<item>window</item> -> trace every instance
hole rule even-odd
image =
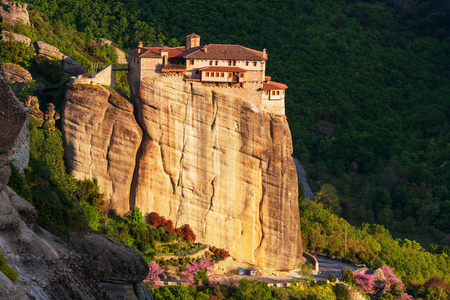
[[[246,60],[246,66],[250,65],[249,64],[248,60],[247,62]]]
[[[220,77],[224,77],[224,73],[222,72],[220,75]]]
[[[244,76],[244,74],[242,73],[240,73],[240,77],[243,78]]]
[[[277,95],[280,95],[280,91],[277,91]]]
[[[230,71],[228,74],[229,77],[232,77],[232,73]]]
[[[218,61],[215,61],[215,65],[217,66],[218,65]]]
[[[216,77],[220,77],[220,76],[219,72],[216,72]]]
[[[269,91],[267,90],[266,89],[265,93],[268,97],[269,94]]]
[[[204,76],[209,77],[209,72],[206,72],[206,75]]]
[[[214,77],[214,72],[211,72],[211,77]]]
[[[236,66],[236,60],[233,60],[232,62],[233,66]]]
[[[190,60],[190,64],[194,65],[192,64],[194,64],[194,60]]]
[[[253,62],[253,66],[257,67],[255,66],[257,66],[257,62]]]
[[[232,65],[232,61],[230,59],[228,62],[229,67],[230,66]]]
[[[274,96],[275,95],[275,91],[272,91],[272,95]]]
[[[209,61],[209,65],[213,65],[213,62],[211,61]]]

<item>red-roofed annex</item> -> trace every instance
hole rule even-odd
[[[200,36],[194,33],[186,36],[186,47],[170,47],[160,44],[154,44],[145,46],[140,42],[138,48],[129,50],[129,71],[140,81],[157,76],[181,76],[187,82],[199,84],[209,87],[221,89],[237,88],[242,90],[233,90],[234,94],[241,94],[247,98],[258,98],[258,101],[250,101],[263,110],[273,113],[284,114],[284,98],[286,85],[271,81],[271,77],[265,76],[265,67],[268,56],[265,49],[260,51],[238,45],[218,44],[200,45]],[[279,103],[272,103],[274,101]]]

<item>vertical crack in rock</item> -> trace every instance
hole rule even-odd
[[[135,160],[135,164],[133,172],[132,179],[130,186],[129,204],[130,210],[134,209],[136,205],[136,191],[138,187],[139,181],[139,176],[140,160],[144,152],[144,146],[147,139],[150,140],[150,138],[143,124],[142,125],[138,116],[139,107],[136,100],[130,95],[130,102],[133,106],[133,115],[136,122],[142,131],[142,138],[136,154]]]
[[[163,172],[169,177],[172,187],[172,194],[175,194],[176,192],[176,185],[174,180],[166,168],[164,161],[165,161],[163,146],[163,140],[162,142],[163,136],[163,132],[161,128],[161,133],[159,141],[159,146],[161,158]]]
[[[215,97],[213,92],[212,97],[212,101],[214,112],[214,116],[213,121],[211,125],[211,130],[214,130],[216,128],[216,124],[218,112],[218,101],[215,100]]]
[[[93,151],[92,153],[93,147],[92,141],[93,137],[93,134],[90,135],[89,148],[90,155],[89,172],[89,178],[92,179],[93,175],[92,177],[92,172],[93,156]]]
[[[207,216],[210,211],[212,211],[213,202],[215,194],[215,189],[214,182],[216,178],[216,176],[215,174],[212,180],[211,179],[212,194],[211,194],[209,206],[205,213],[203,220],[204,230],[204,234],[206,237],[207,221]]]
[[[259,220],[261,233],[259,245],[255,248],[254,253],[255,258],[257,258],[257,256],[258,252],[262,245],[265,235],[263,227],[263,207],[263,203],[265,195],[264,176],[264,174],[262,164],[262,160],[260,160],[259,168],[261,175],[261,185],[262,191],[261,198],[259,204]]]
[[[179,201],[179,205],[178,209],[175,223],[175,227],[177,227],[179,218],[182,215],[183,211],[183,207],[182,203],[183,197],[183,185],[182,178],[183,164],[184,154],[186,143],[186,124],[188,113],[189,104],[189,100],[193,101],[192,84],[191,84],[189,93],[188,93],[185,106],[185,114],[183,122],[183,134],[182,138],[183,142],[179,163],[178,165],[179,169],[179,175],[178,179],[177,184],[180,189]]]
[[[106,153],[107,167],[106,174],[110,175],[109,174],[111,165],[111,157],[110,159],[111,148],[114,143],[113,138],[115,129],[115,125],[114,123],[110,135],[108,148]]]

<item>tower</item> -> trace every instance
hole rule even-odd
[[[187,49],[195,47],[200,46],[200,36],[194,33],[190,34],[191,35],[186,36],[186,47]]]

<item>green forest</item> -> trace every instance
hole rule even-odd
[[[124,49],[134,48],[138,42],[183,45],[185,35],[194,32],[202,36],[202,43],[233,43],[261,50],[266,47],[269,56],[267,72],[273,79],[288,84],[286,109],[294,144],[294,155],[300,159],[308,174],[313,191],[318,191],[324,183],[331,184],[339,196],[340,214],[353,224],[370,223],[382,224],[399,236],[414,233],[414,237],[425,244],[441,242],[450,231],[450,143],[449,127],[450,113],[450,60],[449,13],[435,1],[342,1],[297,0],[293,1],[211,1],[207,3],[196,1],[109,1],[29,0],[29,8],[43,13],[66,30],[78,30],[87,39],[102,37],[111,39]]]

